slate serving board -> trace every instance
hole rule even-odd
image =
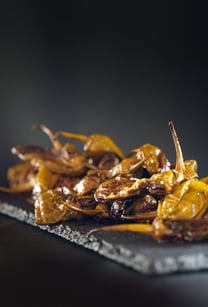
[[[35,223],[35,217],[33,207],[25,202],[26,195],[8,195],[0,192],[0,213],[48,232],[91,250],[101,255],[128,267],[143,274],[168,274],[176,272],[186,272],[204,270],[208,269],[208,241],[189,243],[160,243],[156,242],[150,237],[140,234],[124,232],[98,232],[90,236],[86,236],[90,230],[100,225],[94,221],[71,221],[52,225],[40,226]]]

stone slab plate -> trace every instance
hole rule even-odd
[[[204,270],[208,269],[208,241],[189,243],[160,243],[156,242],[150,237],[134,233],[120,232],[99,232],[87,237],[87,233],[92,229],[100,225],[93,221],[80,221],[66,222],[54,225],[40,226],[36,225],[34,211],[32,206],[25,203],[25,195],[7,195],[2,193],[0,196],[0,213],[15,219],[39,228],[74,243],[94,251],[98,254],[117,262],[143,274],[168,274],[176,272],[186,272]]]

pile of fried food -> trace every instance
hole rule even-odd
[[[95,134],[88,136],[63,131],[53,132],[44,125],[34,126],[48,136],[53,146],[47,147],[32,145],[19,145],[12,148],[12,153],[17,155],[21,161],[8,169],[7,175],[9,183],[9,187],[0,186],[0,191],[8,193],[19,193],[30,192],[31,198],[27,201],[34,206],[36,223],[40,225],[53,224],[66,220],[95,219],[101,222],[101,226],[91,231],[130,231],[150,235],[154,239],[158,241],[166,240],[171,241],[194,241],[208,238],[208,177],[199,179],[197,172],[197,162],[193,160],[184,160],[179,140],[172,121],[169,126],[175,148],[176,156],[176,162],[171,164],[164,152],[156,146],[149,144],[145,144],[130,151],[126,156],[110,137],[105,135]],[[59,136],[79,141],[85,144],[81,153],[73,143],[60,144]]]

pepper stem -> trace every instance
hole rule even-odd
[[[129,224],[125,224],[109,225],[101,227],[96,228],[91,230],[87,235],[88,236],[89,236],[96,232],[101,231],[123,231],[134,232],[149,235],[153,235],[153,226],[150,224],[146,224],[133,223]]]
[[[185,170],[184,161],[182,152],[178,137],[172,121],[170,123],[169,121],[169,126],[172,136],[175,147],[176,155],[176,163],[175,168],[176,172],[183,174],[184,174]]]

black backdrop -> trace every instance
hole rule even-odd
[[[44,123],[54,130],[65,130],[84,134],[105,133],[110,135],[126,153],[133,148],[149,142],[163,148],[172,162],[176,158],[168,126],[170,120],[174,121],[186,159],[197,159],[199,166],[199,173],[201,177],[208,174],[207,150],[208,146],[206,101],[207,97],[207,67],[206,62],[207,40],[205,14],[205,8],[191,1],[100,1],[11,1],[2,1],[0,24],[0,103],[1,183],[5,180],[6,167],[17,160],[9,153],[12,146],[21,143],[42,144],[49,145],[47,137],[31,129],[34,124]]]

